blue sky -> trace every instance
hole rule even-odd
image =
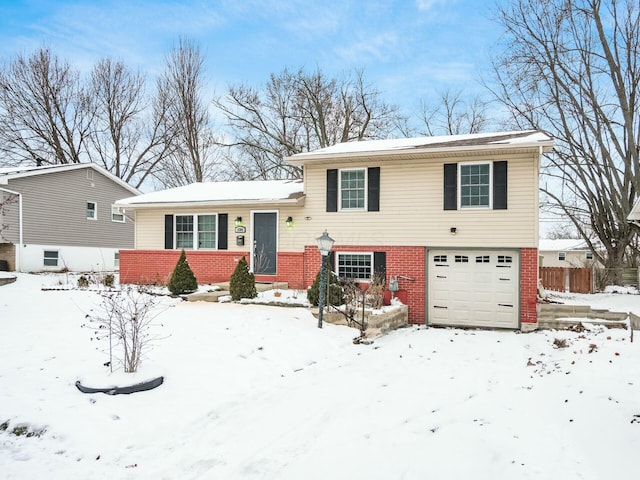
[[[229,0],[172,1],[154,0],[93,1],[87,0],[0,0],[0,60],[7,60],[17,53],[28,53],[44,45],[81,70],[88,71],[96,60],[105,56],[115,57],[153,77],[161,69],[163,57],[180,36],[196,40],[206,57],[207,80],[216,93],[224,93],[227,85],[243,82],[259,87],[265,83],[271,73],[279,73],[284,67],[314,69],[318,66],[331,77],[358,68],[364,69],[366,78],[380,90],[387,101],[398,104],[406,111],[416,108],[421,98],[427,99],[447,88],[473,93],[480,91],[479,77],[487,72],[490,54],[500,36],[500,29],[490,18],[495,0],[407,0],[403,1]]]

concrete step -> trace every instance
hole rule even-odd
[[[187,295],[186,298],[187,301],[195,301],[218,302],[219,298],[223,296],[230,295],[229,288],[229,282],[224,282],[213,285],[220,289],[210,292],[199,292]],[[258,292],[262,292],[275,289],[282,290],[288,289],[288,282],[270,282],[268,283],[256,283],[256,289]]]

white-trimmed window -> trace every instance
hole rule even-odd
[[[120,209],[119,207],[112,205],[111,210],[112,222],[124,223],[125,221],[125,217],[123,213]]]
[[[340,278],[349,278],[355,280],[362,280],[366,281],[370,280],[373,270],[373,253],[336,253],[336,272]]]
[[[114,267],[118,268],[119,266],[119,252],[114,252]]]
[[[492,166],[491,162],[485,162],[481,163],[463,163],[459,164],[459,176],[458,181],[459,187],[459,204],[460,208],[491,208],[491,195],[492,187],[491,180]]]
[[[96,202],[87,201],[86,212],[86,218],[89,219],[93,220],[97,220],[97,206]]]
[[[339,171],[339,189],[340,195],[339,204],[341,210],[364,210],[366,207],[366,185],[367,171],[363,168],[357,169],[344,169]]]
[[[201,215],[175,215],[175,244],[177,249],[217,249],[217,214],[203,214]]]
[[[59,257],[59,253],[58,251],[50,250],[45,250],[43,256],[43,265],[47,267],[57,267],[58,265]]]
[[[566,259],[566,252],[558,252],[558,260],[561,261],[565,261]]]
[[[587,252],[585,252],[585,259],[588,260],[593,260],[593,252],[589,251]]]

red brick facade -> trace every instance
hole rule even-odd
[[[523,248],[521,251],[520,284],[520,319],[522,324],[535,324],[537,321],[537,308],[538,268],[538,250],[535,248]]]
[[[390,275],[407,277],[411,280],[399,278],[399,297],[405,299],[409,309],[409,323],[421,324],[425,322],[426,294],[425,247],[389,246],[360,246],[334,246],[334,252],[365,252],[382,251],[386,252],[386,263],[387,283]],[[125,283],[154,283],[165,284],[168,280],[181,252],[173,250],[121,250],[120,255],[120,282]],[[321,258],[316,246],[306,246],[304,252],[278,252],[277,276],[256,276],[257,281],[276,281],[287,282],[291,289],[306,289],[312,284],[320,266]],[[243,255],[248,258],[249,252],[207,251],[188,251],[187,259],[199,283],[212,283],[228,281],[238,261]],[[538,251],[534,248],[523,248],[521,252],[520,293],[520,319],[522,324],[533,324],[537,323],[536,305],[538,278]]]

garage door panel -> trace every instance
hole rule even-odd
[[[518,328],[519,273],[518,252],[510,251],[460,251],[432,250],[429,254],[429,323],[447,325]]]

